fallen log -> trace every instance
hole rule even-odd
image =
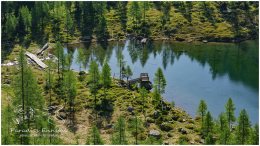
[[[46,50],[49,46],[47,42],[37,53],[37,56],[41,54],[42,54],[42,52]]]
[[[40,67],[43,69],[47,68],[48,66],[41,61],[37,56],[27,51],[25,54],[28,58],[29,58]]]

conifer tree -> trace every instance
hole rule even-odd
[[[7,38],[10,39],[12,38],[16,30],[17,22],[18,24],[17,19],[13,13],[8,13],[7,12],[6,17],[5,30],[4,28],[6,35],[7,33]]]
[[[140,89],[140,93],[142,100],[142,109],[143,115],[144,113],[145,114],[144,107],[144,102],[146,101],[145,97],[146,99],[148,92],[147,94],[147,90],[143,87]],[[145,116],[145,115],[144,115],[144,116]]]
[[[167,84],[166,85],[166,80],[164,76],[163,72],[161,68],[158,68],[156,73],[155,74],[154,82],[154,86],[156,86],[158,90],[159,93],[162,94],[165,92],[165,88]]]
[[[235,115],[234,117],[235,105],[234,106],[233,102],[231,98],[229,98],[227,103],[226,104],[225,109],[226,107],[226,114],[229,126],[230,131],[231,130],[231,126],[234,121],[235,123]]]
[[[98,63],[97,65],[96,61],[92,60],[90,64],[89,71],[90,80],[89,78],[90,88],[91,93],[94,95],[94,108],[96,111],[96,106],[97,102],[96,104],[97,101],[96,96],[98,89],[100,79],[100,75],[98,67]],[[97,111],[96,114],[95,118],[97,121]]]
[[[90,135],[87,140],[86,144],[89,145],[103,145],[104,143],[100,135],[99,129],[98,129],[96,125],[92,126]]]
[[[213,120],[213,119],[209,111],[208,111],[205,117],[204,126],[203,131],[204,135],[208,136],[209,134],[210,133],[211,133],[213,129],[213,123],[214,125]]]
[[[249,139],[250,129],[250,124],[251,126],[249,119],[249,117],[245,109],[243,109],[240,113],[239,117],[238,118],[238,125],[236,131],[236,135],[237,143],[240,144],[247,144]]]
[[[227,122],[226,114],[222,112],[219,116],[219,136],[220,134],[219,139],[219,143],[222,144],[227,144],[229,140],[230,132],[228,125],[228,120]]]
[[[204,100],[201,100],[197,111],[199,114],[201,118],[201,129],[203,129],[204,125],[204,120],[207,110],[207,105]]]
[[[127,144],[126,133],[126,125],[125,120],[121,115],[118,119],[116,124],[114,130],[112,137],[112,144],[117,145],[115,144],[123,145]]]
[[[110,86],[112,82],[111,75],[111,71],[110,67],[107,62],[103,65],[101,76],[101,81],[104,89],[105,97],[106,95],[106,91]]]
[[[251,144],[255,145],[259,145],[259,125],[257,124],[256,123],[252,129],[251,140]]]

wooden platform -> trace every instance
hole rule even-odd
[[[48,66],[41,61],[37,56],[27,51],[25,54],[25,55],[38,65],[40,68],[44,69],[48,67]]]

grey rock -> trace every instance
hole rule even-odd
[[[113,128],[114,125],[112,124],[107,124],[105,128],[105,129],[109,129]]]
[[[175,121],[177,121],[179,118],[179,116],[175,115],[171,117],[173,118],[172,119]]]
[[[160,116],[160,112],[159,111],[155,111],[153,115],[154,115],[154,118],[158,118]]]
[[[172,125],[170,123],[166,122],[162,123],[160,126],[161,130],[165,131],[169,131],[173,129]]]
[[[149,132],[149,136],[154,136],[152,137],[160,138],[161,136],[160,132],[157,130],[150,130]]]
[[[133,112],[134,108],[129,106],[127,109],[128,112]]]
[[[183,134],[187,134],[187,131],[183,128],[179,128],[178,131]]]

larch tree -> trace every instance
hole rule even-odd
[[[153,94],[152,92],[153,101],[157,108],[157,106],[159,106],[161,100],[161,96],[159,92],[158,91],[157,87],[154,87]]]
[[[256,123],[252,129],[251,140],[251,144],[255,145],[259,145],[259,125],[257,124]]]
[[[65,57],[63,48],[60,42],[57,42],[55,45],[55,53],[57,57],[58,60],[56,61],[58,62],[57,65],[58,77],[59,81],[62,79],[61,74],[63,74],[65,61]]]
[[[205,116],[204,127],[203,131],[205,132],[203,132],[205,136],[208,136],[211,132],[212,134],[213,129],[213,125],[214,125],[212,116],[211,115],[209,111],[208,111],[206,115]]]
[[[238,126],[236,128],[236,139],[238,144],[243,144],[241,145],[248,144],[249,136],[250,132],[250,128],[251,124],[250,125],[249,117],[245,109],[243,109],[240,113],[239,117],[238,118]]]
[[[228,140],[229,140],[230,132],[228,125],[227,118],[226,119],[226,114],[222,112],[219,116],[219,135],[220,133],[219,139],[219,143],[222,144],[227,144]]]
[[[143,86],[140,90],[140,95],[142,99],[142,111],[144,116],[145,116],[144,105],[144,104],[146,100],[145,98],[147,98],[148,91],[147,93],[147,91]]]
[[[226,114],[229,126],[230,131],[231,130],[231,126],[234,121],[235,123],[235,117],[234,113],[235,109],[235,106],[231,98],[229,98],[228,101],[225,106],[226,110]]]
[[[203,129],[204,125],[204,120],[207,110],[207,105],[205,101],[204,100],[200,100],[200,103],[197,111],[199,115],[201,118],[201,129]]]
[[[89,136],[86,143],[88,145],[103,145],[104,143],[104,142],[101,137],[100,134],[99,130],[95,124],[93,125],[95,126],[92,126],[90,135]]]
[[[13,13],[7,13],[6,16],[6,21],[4,27],[5,25],[5,30],[4,28],[6,35],[7,33],[7,38],[10,39],[12,38],[16,30],[17,22],[18,24],[17,19]]]
[[[91,92],[94,96],[94,108],[96,111],[96,106],[97,102],[96,104],[97,101],[96,96],[98,89],[100,79],[100,75],[98,67],[98,63],[97,65],[96,61],[92,60],[90,64],[89,70],[89,74],[90,78],[89,77],[90,89]],[[97,120],[97,111],[96,113],[95,120]]]
[[[23,30],[27,33],[29,33],[31,25],[32,17],[30,12],[28,8],[26,7],[28,6],[25,6],[21,7],[19,11],[19,15],[21,23],[19,23],[23,25],[25,30]]]
[[[128,129],[134,137],[135,141],[135,143],[133,144],[138,145],[139,142],[138,141],[139,137],[138,139],[138,134],[139,134],[145,130],[144,125],[143,127],[143,122],[139,117],[138,118],[136,114],[133,118],[129,119],[128,124],[129,122],[128,127]]]
[[[67,89],[66,90],[67,93],[65,94],[68,96],[69,102],[68,100],[69,104],[69,109],[72,123],[74,124],[75,118],[75,98],[77,94],[77,80],[75,74],[74,75],[73,71],[68,71],[67,73],[66,71],[65,78],[65,83],[67,83],[66,86]]]
[[[136,34],[137,25],[140,23],[142,16],[139,4],[137,1],[133,1],[132,3],[131,1],[131,5],[129,9],[129,15],[132,19],[134,26],[134,28],[133,28]]]
[[[104,93],[106,97],[106,92],[107,90],[110,86],[112,82],[111,75],[111,69],[107,62],[106,61],[102,68],[101,78],[101,82],[103,86],[104,89]]]
[[[43,112],[44,101],[42,96],[41,95],[40,87],[38,87],[37,81],[31,70],[27,65],[26,59],[25,56],[24,51],[21,47],[21,49],[19,57],[19,62],[18,73],[16,77],[13,85],[15,93],[15,98],[13,103],[15,107],[19,108],[20,112],[16,113],[16,117],[18,122],[17,127],[21,132],[16,134],[29,134],[23,132],[24,130],[29,128],[33,125],[37,125],[37,124],[43,116],[42,110]],[[29,144],[29,137],[20,137],[20,144]],[[45,121],[44,119],[42,122]]]
[[[114,131],[112,135],[112,144],[116,145],[120,144],[118,145],[123,145],[127,144],[126,135],[126,125],[125,120],[121,115],[118,119],[114,129]]]
[[[158,68],[156,74],[155,72],[154,85],[155,87],[156,85],[156,89],[157,87],[159,93],[162,94],[165,92],[165,88],[167,84],[166,81],[166,80],[164,76],[163,72],[161,68]]]

